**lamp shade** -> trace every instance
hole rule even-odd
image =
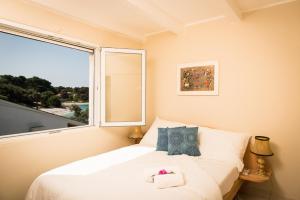
[[[271,150],[270,145],[269,143],[270,139],[269,137],[261,136],[255,136],[255,140],[253,145],[251,147],[251,152],[257,155],[262,156],[272,156],[273,154],[273,152]]]
[[[135,139],[139,139],[143,137],[143,132],[142,134],[141,126],[136,126],[138,127],[134,127],[134,128],[131,133],[130,132],[129,138]]]

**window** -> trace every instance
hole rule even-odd
[[[43,132],[56,132],[66,128],[74,128],[87,125],[104,126],[129,126],[145,124],[145,51],[141,50],[127,49],[101,48],[96,45],[51,33],[31,27],[1,20],[0,25],[0,138]]]
[[[110,48],[102,48],[101,51],[101,126],[128,126],[145,125],[145,50],[124,49]]]
[[[63,46],[46,42],[20,36],[3,32],[0,32],[0,137],[6,135],[12,135],[37,131],[64,128],[82,126],[92,124],[94,116],[90,116],[93,101],[90,97],[91,85],[90,75],[91,61],[93,57],[93,52],[74,48],[70,45]]]

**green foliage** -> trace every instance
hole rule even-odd
[[[81,112],[79,116],[75,118],[75,120],[88,124],[89,109],[82,111]]]
[[[21,87],[25,85],[26,79],[24,76],[15,77],[10,75],[1,75],[0,78],[0,83],[3,84],[10,84]]]
[[[36,104],[41,101],[41,94],[35,90],[33,89],[29,89],[28,91],[28,95],[35,103]]]
[[[50,82],[44,79],[37,77],[27,78],[22,76],[0,75],[0,99],[6,100],[12,102],[30,107],[36,107],[38,110],[38,107],[61,107],[63,102],[68,101],[83,102],[87,102],[89,97],[89,87],[75,87],[75,88],[59,86],[60,87],[53,87]],[[76,105],[72,105],[71,109],[74,111],[74,119],[81,122],[88,123],[88,111],[79,109],[81,108]]]
[[[62,101],[68,101],[83,102],[87,102],[89,97],[89,88],[87,87],[77,87],[73,88],[69,87],[64,87],[60,86],[55,88],[56,91],[59,95]]]
[[[81,121],[80,122],[88,124],[88,122],[89,110],[87,109],[88,110],[83,110],[77,105],[73,104],[70,108],[73,112],[74,110],[74,117],[72,119],[77,121]]]
[[[55,91],[55,88],[50,85],[52,84],[48,81],[37,77],[28,78],[27,80],[24,76],[13,77],[15,76],[7,75],[0,75],[0,95],[5,97],[8,101],[24,105],[31,107],[36,106],[41,99],[41,92],[50,91],[53,95]]]
[[[73,94],[73,101],[78,102],[79,102],[79,98],[78,94]]]
[[[11,102],[18,103],[29,106],[33,106],[34,104],[34,103],[30,97],[29,98],[28,92],[24,89],[18,86],[13,85],[11,84],[1,83],[0,86],[0,95],[6,97],[7,100]]]
[[[47,101],[49,107],[61,107],[61,103],[60,99],[56,96],[50,96]]]
[[[44,91],[46,92],[42,92],[41,95],[41,100],[40,98],[41,102],[41,105],[44,107],[50,107],[49,102],[49,98],[53,96],[55,94],[51,91]]]
[[[61,90],[59,93],[61,98],[67,100],[69,99],[69,94],[67,90],[65,89]]]
[[[82,93],[79,95],[79,99],[82,101],[88,101],[89,95],[88,97],[88,93]]]
[[[44,79],[39,78],[34,76],[35,77],[29,78],[26,80],[26,88],[31,88],[41,93],[41,92],[50,91],[55,92],[55,88],[50,84],[52,83]]]
[[[72,106],[71,104],[70,110],[73,111],[74,111],[74,115],[75,117],[79,117],[81,112],[81,108],[77,105],[73,104]]]
[[[78,100],[84,102],[88,101],[89,93],[89,88],[87,87],[80,87],[82,88],[75,87],[74,89],[74,93],[76,94],[73,98]]]
[[[6,96],[0,95],[0,99],[8,101],[8,98]]]

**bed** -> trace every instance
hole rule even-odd
[[[145,136],[145,139],[139,144],[121,148],[105,153],[68,164],[46,172],[39,176],[32,184],[27,194],[26,200],[105,200],[126,199],[141,200],[139,199],[150,200],[156,199],[165,200],[178,200],[182,199],[189,200],[215,200],[228,199],[233,198],[228,196],[236,186],[239,174],[243,167],[242,161],[232,154],[223,149],[220,149],[220,145],[232,152],[232,148],[236,146],[232,141],[230,146],[226,141],[223,145],[218,141],[220,152],[218,150],[211,153],[210,147],[203,143],[200,147],[202,155],[196,157],[184,155],[168,156],[166,151],[156,151],[152,143],[155,139],[151,133],[156,134],[155,130],[159,127],[164,126],[171,126],[168,120],[164,125],[160,119],[158,123],[154,123]],[[158,189],[151,183],[145,182],[143,174],[144,168],[166,166],[168,165],[179,166],[184,175],[185,182],[184,186],[162,189]],[[206,128],[200,129],[211,136],[207,137],[203,133],[199,140],[209,141],[216,132]],[[244,147],[239,147],[244,153],[246,148],[244,144],[248,137],[244,137],[242,142]],[[222,141],[219,136],[217,138]],[[172,124],[175,126],[179,124]]]

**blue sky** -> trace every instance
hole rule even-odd
[[[17,76],[22,75],[28,78],[35,76],[45,79],[51,82],[53,86],[64,86],[75,87],[88,86],[89,80],[89,53],[82,51],[38,41],[12,35],[0,32],[0,75],[7,74]]]

